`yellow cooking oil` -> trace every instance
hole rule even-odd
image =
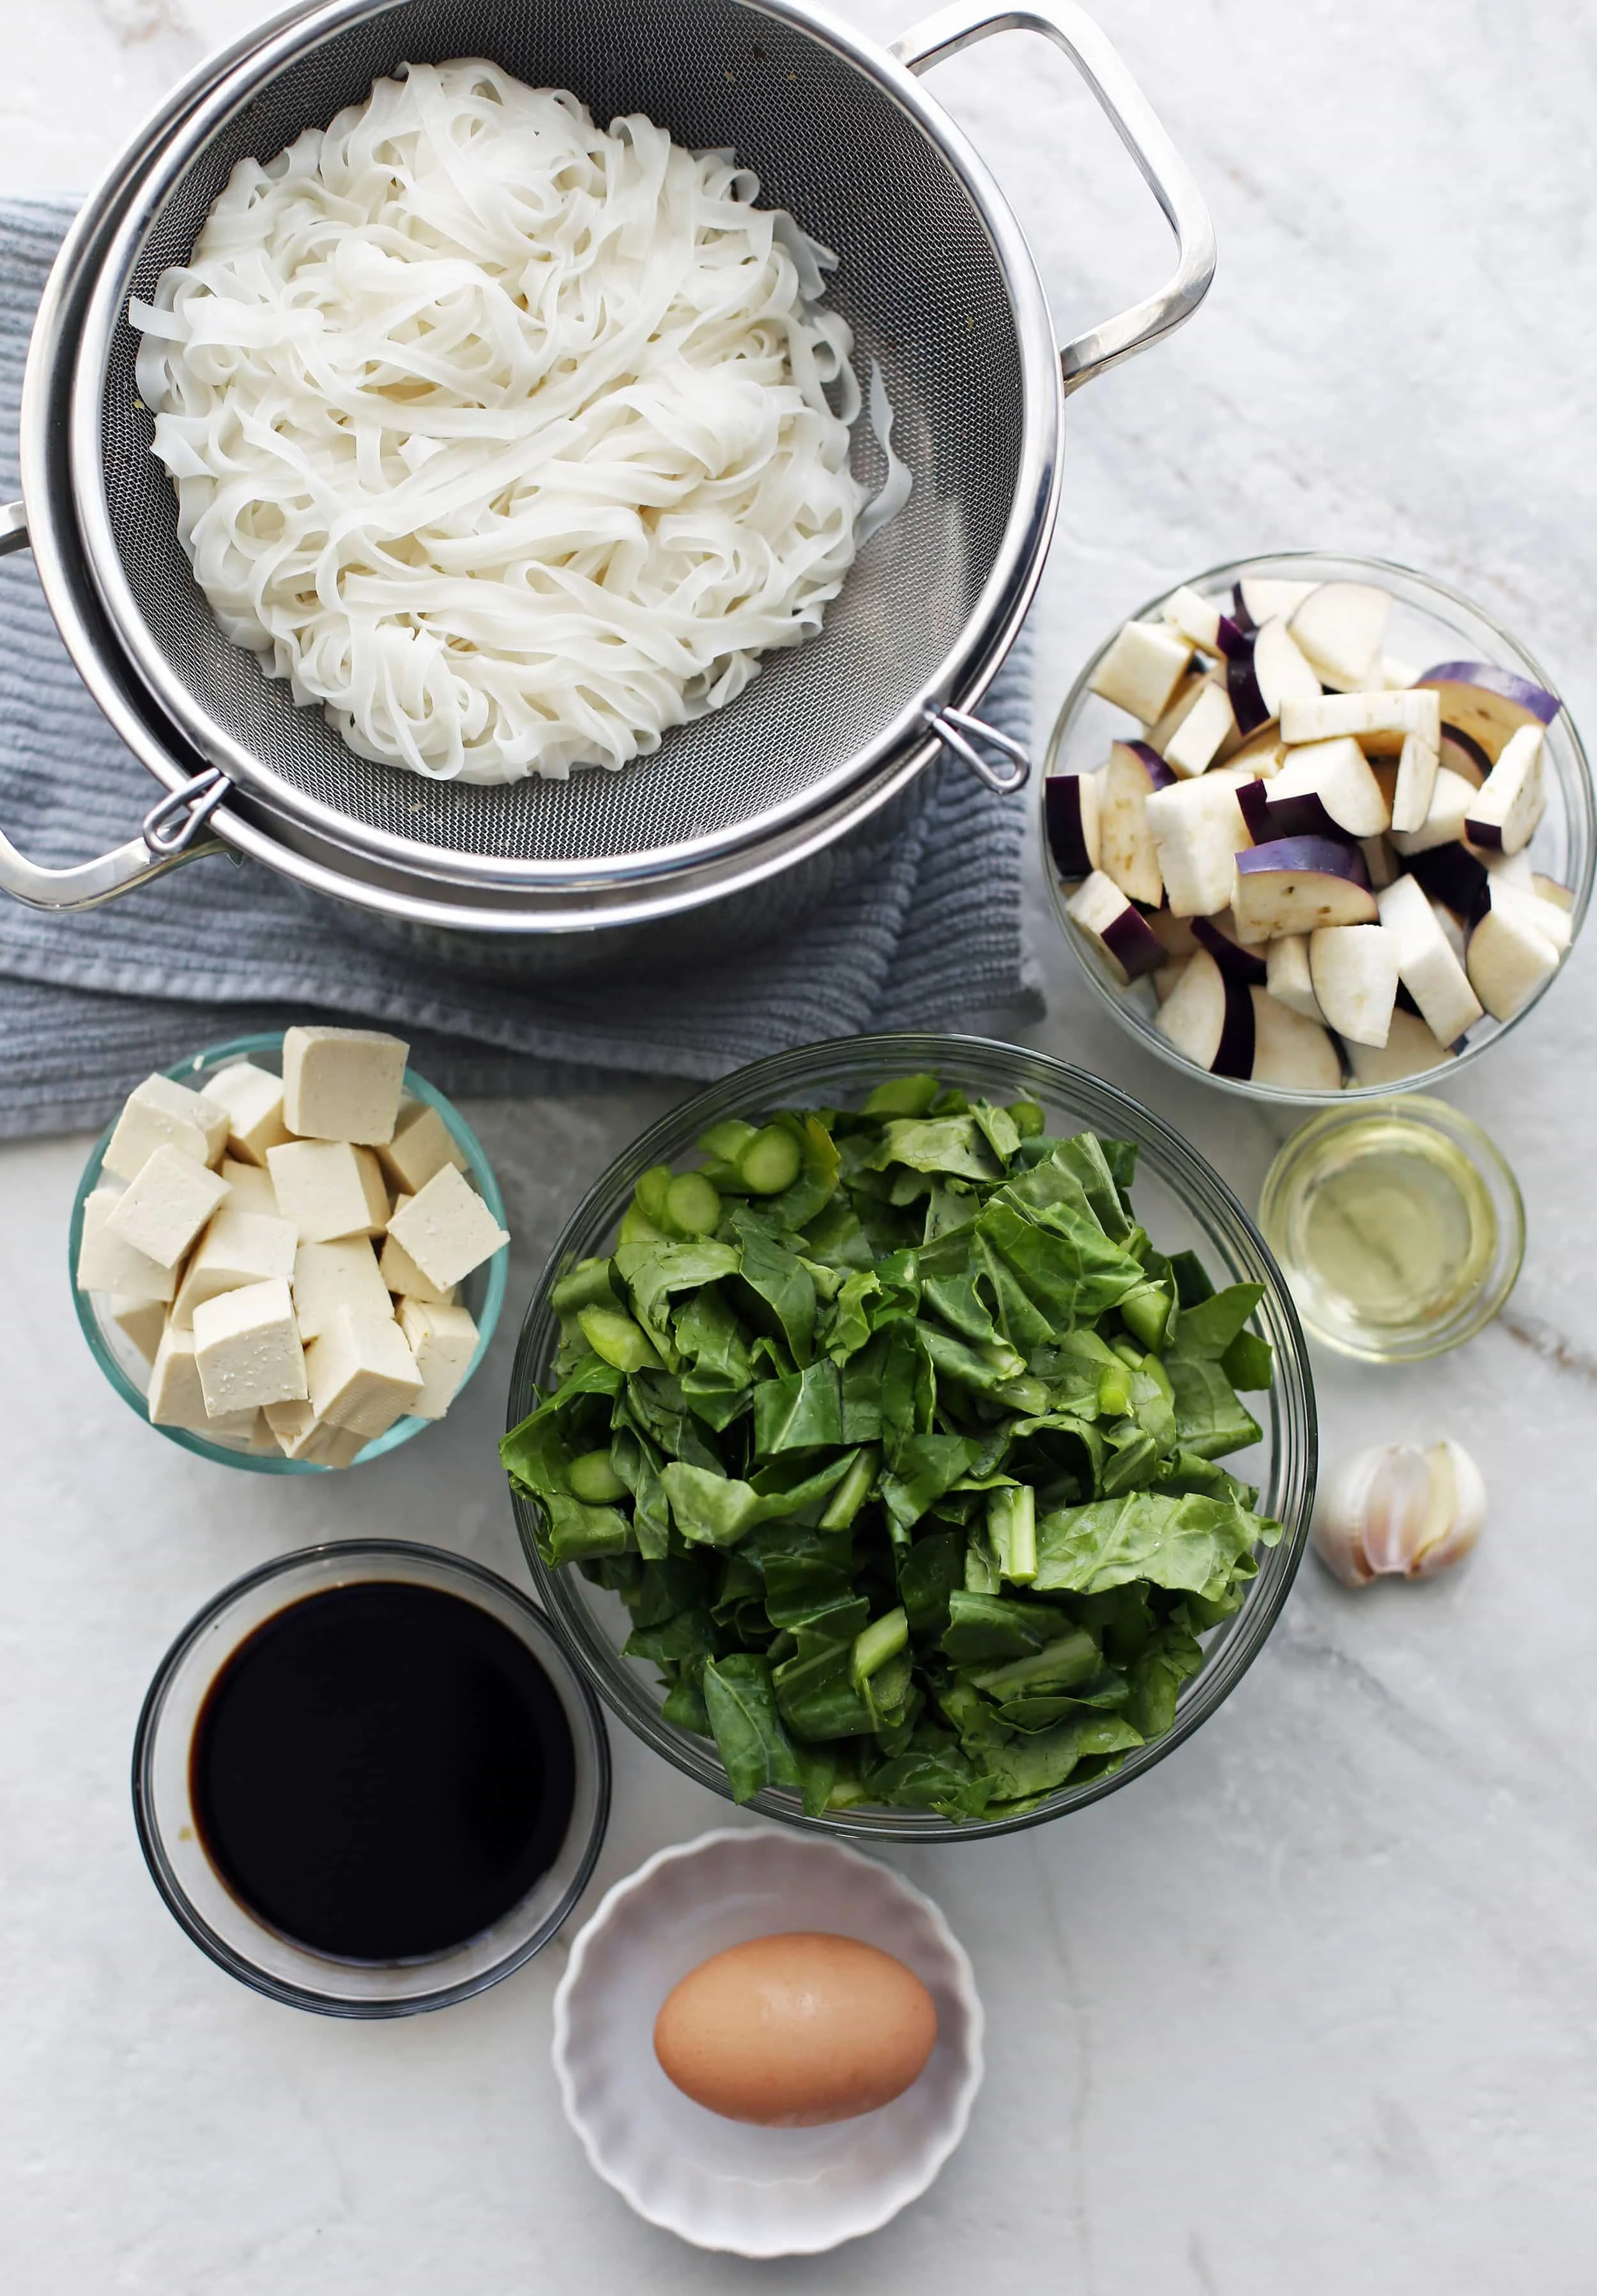
[[[1310,1147],[1296,1174],[1291,1202],[1284,1206],[1287,1252],[1310,1322],[1371,1336],[1405,1334],[1449,1321],[1479,1292],[1496,1255],[1497,1223],[1491,1197],[1477,1167],[1454,1140],[1394,1116],[1377,1114],[1340,1126]]]

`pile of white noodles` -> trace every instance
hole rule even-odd
[[[185,265],[161,276],[153,307],[135,303],[140,394],[155,413],[154,448],[176,486],[182,540],[222,628],[330,716],[356,751],[437,776],[491,783],[626,760],[656,747],[664,730],[735,697],[768,649],[796,645],[818,628],[867,529],[848,457],[858,401],[848,324],[821,305],[827,255],[785,214],[755,207],[758,182],[727,153],[691,154],[640,115],[600,130],[571,94],[531,90],[491,62],[459,61],[376,83],[367,99],[263,165],[241,162]],[[908,492],[896,465],[880,511]]]

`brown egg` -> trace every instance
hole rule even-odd
[[[678,1983],[661,2007],[654,2030],[655,2054],[669,2080],[696,2103],[726,2118],[772,2126],[805,2127],[841,2120],[873,2111],[904,2093],[922,2071],[937,2038],[937,2009],[925,1986],[902,1962],[870,1945],[839,1935],[799,1931],[762,1937],[724,1951],[700,1964]]]

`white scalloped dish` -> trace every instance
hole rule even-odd
[[[818,2252],[879,2228],[928,2188],[962,2136],[982,2076],[982,2013],[968,1958],[935,1905],[891,1870],[848,1849],[772,1830],[723,1829],[660,1852],[612,1889],[573,1941],[569,1963],[555,1996],[553,2060],[566,2113],[594,2168],[642,2217],[697,2245],[754,2258]],[[874,2112],[825,2127],[769,2129],[725,2120],[696,2104],[669,2083],[653,2054],[652,2029],[662,2001],[682,1977],[712,1955],[760,1935],[805,1929],[856,1937],[897,1956],[923,1980],[937,2005],[939,2035],[926,2069],[905,2094]]]

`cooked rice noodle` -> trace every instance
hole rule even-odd
[[[530,89],[491,62],[461,61],[407,70],[266,163],[240,162],[184,266],[162,275],[152,306],[135,303],[140,394],[155,413],[154,449],[176,486],[181,538],[222,629],[330,717],[355,751],[437,776],[491,783],[626,761],[657,747],[664,730],[733,699],[769,652],[815,633],[854,557],[864,495],[849,471],[850,427],[860,409],[847,322],[821,301],[831,258],[784,213],[755,207],[758,181],[727,152],[691,153],[640,115],[599,128],[571,94]],[[886,393],[873,414],[895,498],[908,483],[883,434]]]

